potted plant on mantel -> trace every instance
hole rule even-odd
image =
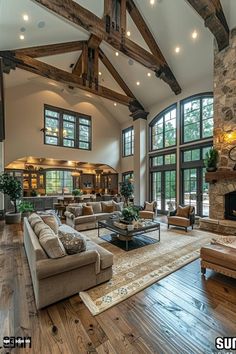
[[[219,157],[219,155],[218,150],[217,150],[213,147],[207,151],[207,152],[205,156],[205,161],[204,159],[205,165],[207,172],[215,172],[217,169],[217,165]]]
[[[128,206],[129,200],[133,195],[134,191],[134,187],[132,183],[128,180],[127,180],[120,183],[120,194],[124,197],[125,201],[125,205]]]
[[[22,196],[22,186],[20,181],[6,173],[3,173],[0,177],[0,192],[5,193],[3,194],[8,195],[14,207],[14,211],[12,212],[7,212],[5,215],[5,220],[6,224],[11,224],[20,223],[21,221],[21,214],[18,210],[17,206],[17,202]]]

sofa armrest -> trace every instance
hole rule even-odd
[[[91,264],[99,262],[99,255],[97,251],[93,250],[89,250],[84,252],[72,255],[68,255],[64,257],[56,259],[50,259],[40,260],[36,262],[36,273],[39,280],[58,274],[78,268]]]
[[[65,211],[64,215],[72,220],[74,220],[75,216],[74,214],[68,211]]]

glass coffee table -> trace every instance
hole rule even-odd
[[[131,241],[132,240],[134,236],[138,236],[141,235],[143,236],[149,232],[156,231],[157,229],[158,233],[158,238],[157,242],[160,242],[160,223],[155,221],[147,221],[143,222],[143,225],[133,229],[134,230],[129,230],[126,228],[122,228],[116,225],[120,224],[118,219],[108,219],[106,220],[98,221],[98,237],[100,237],[100,229],[103,228],[107,229],[113,232],[119,240],[124,241],[126,244],[126,251],[130,250],[129,249],[129,241]]]

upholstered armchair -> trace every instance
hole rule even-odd
[[[181,206],[179,205],[177,209],[173,211],[170,212],[167,218],[168,218],[168,229],[170,225],[186,228],[185,229],[187,233],[188,227],[190,227],[191,226],[193,230],[193,226],[195,222],[195,207],[193,206]]]
[[[145,219],[151,219],[153,220],[155,218],[156,214],[157,205],[156,201],[154,201],[150,203],[149,202],[145,202],[144,204],[144,208],[143,209],[139,211],[139,214],[140,218]]]

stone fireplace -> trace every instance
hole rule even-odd
[[[218,171],[207,173],[206,180],[210,183],[209,186],[210,211],[209,218],[204,218],[200,220],[200,228],[218,232],[224,234],[231,234],[236,235],[236,215],[232,215],[234,209],[236,212],[236,171],[234,170],[236,162],[230,159],[229,154],[230,150],[236,145],[236,29],[233,29],[230,34],[230,42],[229,47],[219,53],[216,49],[215,51],[214,66],[214,146],[219,152],[219,158]]]

